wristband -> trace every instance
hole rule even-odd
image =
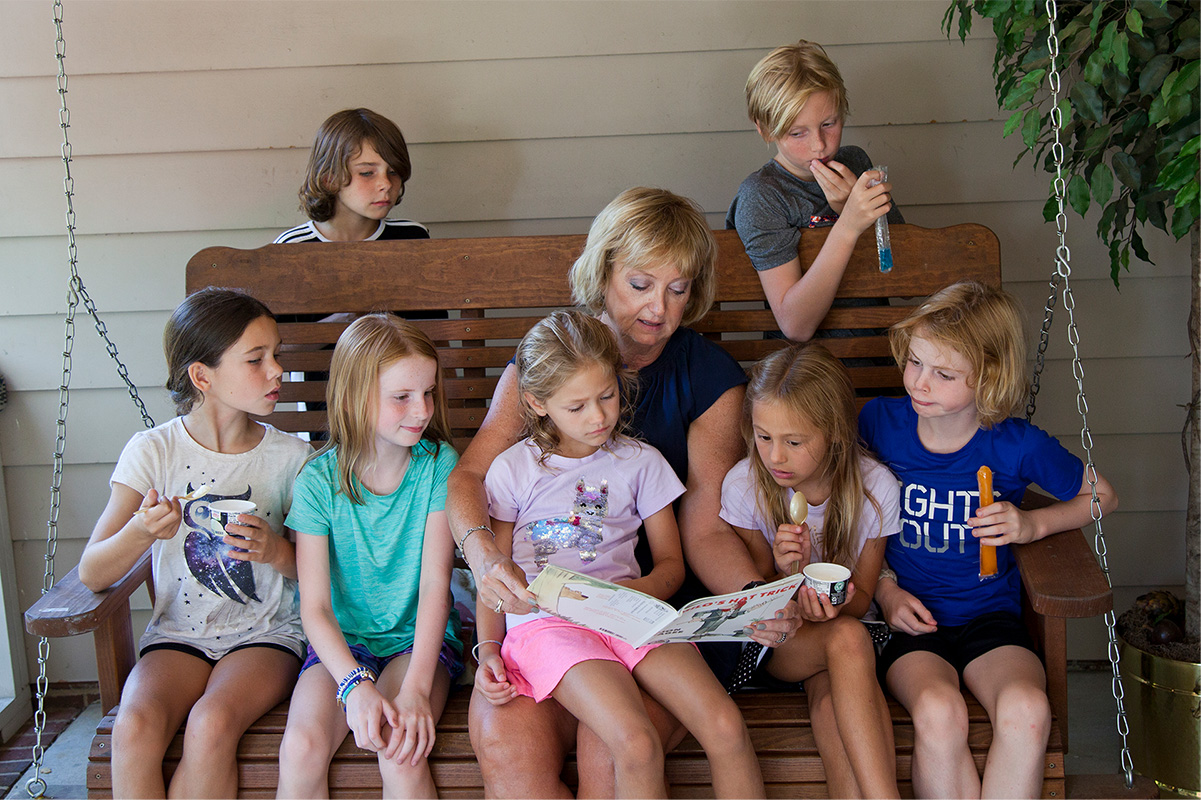
[[[464,560],[470,568],[470,563],[466,554],[465,546],[469,538],[474,534],[480,531],[487,531],[495,540],[495,534],[488,525],[478,525],[468,529],[459,543],[458,546]]]
[[[358,666],[344,677],[337,687],[336,700],[340,709],[344,712],[346,711],[346,702],[350,694],[361,682],[368,681],[374,683],[377,677],[373,671],[363,666]]]
[[[471,655],[478,665],[479,661],[479,648],[486,643],[493,643],[498,645],[498,647],[503,645],[502,641],[492,640],[483,640],[478,642],[473,647],[471,651]]]
[[[899,583],[897,579],[897,574],[891,569],[887,567],[882,567],[880,571],[878,581],[886,578],[890,579],[895,583]]]

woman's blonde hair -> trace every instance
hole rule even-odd
[[[880,504],[865,487],[862,475],[863,462],[868,456],[859,436],[853,386],[846,368],[819,343],[790,345],[767,356],[752,367],[745,397],[742,429],[750,455],[757,507],[772,529],[783,523],[791,523],[786,490],[778,485],[759,455],[751,413],[756,403],[775,404],[807,428],[823,437],[826,444],[825,453],[817,454],[821,478],[830,480],[831,490],[824,521],[822,558],[828,562],[838,563],[853,570],[856,556],[857,532],[865,497],[882,517]]]
[[[341,334],[333,351],[326,396],[328,409],[329,439],[312,458],[318,457],[337,447],[339,490],[357,504],[363,504],[361,475],[373,459],[380,391],[379,384],[380,374],[400,359],[411,357],[427,358],[434,362],[436,368],[432,415],[419,445],[435,455],[443,442],[450,443],[451,437],[443,380],[436,349],[426,334],[410,323],[390,313],[375,313],[358,318]]]
[[[910,342],[916,335],[954,350],[971,364],[971,374],[965,379],[973,390],[981,427],[987,429],[1015,414],[1027,397],[1026,352],[1021,308],[1013,296],[1003,290],[974,281],[963,281],[951,285],[932,295],[904,320],[892,326],[889,336],[892,353],[902,370],[909,357]]]
[[[713,304],[716,288],[717,244],[700,207],[691,200],[662,189],[636,187],[623,192],[605,207],[592,223],[583,252],[571,268],[569,278],[575,302],[597,316],[604,311],[605,295],[618,260],[626,268],[645,269],[665,262],[678,267],[683,277],[691,281],[690,295],[681,323],[687,326],[703,318]]]
[[[400,129],[389,119],[365,107],[338,111],[323,122],[315,135],[299,197],[301,210],[312,220],[322,222],[330,220],[334,215],[338,193],[351,182],[350,163],[362,150],[364,142],[369,143],[389,167],[396,172],[402,182],[401,197],[412,173],[411,161],[406,142]]]
[[[818,92],[829,92],[841,120],[845,120],[849,113],[847,94],[840,72],[820,44],[801,39],[794,44],[778,47],[758,62],[749,75],[745,88],[748,116],[756,125],[765,140],[775,142],[784,137],[811,95]]]
[[[584,366],[600,365],[617,381],[620,407],[619,421],[609,441],[613,442],[624,435],[629,423],[636,386],[635,375],[623,366],[623,361],[615,336],[603,322],[579,310],[554,311],[530,329],[518,345],[515,358],[525,434],[541,449],[541,463],[560,445],[561,437],[550,416],[540,416],[525,399],[526,392],[544,406],[554,394]]]

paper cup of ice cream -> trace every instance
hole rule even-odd
[[[840,564],[819,562],[809,564],[803,569],[804,585],[812,587],[819,594],[824,594],[828,596],[832,605],[837,605],[842,603],[846,600],[847,588],[851,575],[851,571]]]

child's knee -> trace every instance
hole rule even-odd
[[[836,655],[842,658],[870,659],[874,664],[875,652],[867,628],[857,619],[847,616],[840,616],[823,624],[829,625],[829,645],[828,650],[832,656]]]
[[[209,754],[226,750],[236,750],[237,742],[244,731],[236,729],[233,710],[226,704],[216,699],[206,696],[198,700],[189,713],[185,729],[185,752],[199,752]]]
[[[1009,734],[1038,741],[1044,742],[1049,734],[1052,714],[1048,697],[1039,687],[1023,684],[1005,689],[998,695],[996,713],[997,719],[993,722],[999,736]]]
[[[412,797],[424,795],[423,788],[432,780],[427,760],[423,757],[419,759],[416,765],[411,764],[411,757],[401,763],[385,758],[381,755],[378,760],[382,780],[384,785],[388,790],[384,796]]]
[[[114,722],[112,734],[115,747],[119,745],[122,751],[128,753],[148,749],[152,743],[161,743],[163,749],[176,732],[167,730],[168,722],[166,712],[155,704],[123,700],[119,707],[117,716]]]
[[[939,684],[921,692],[910,710],[915,729],[915,734],[920,737],[929,745],[953,745],[966,740],[968,729],[968,716],[966,704],[958,688]]]
[[[619,732],[614,741],[607,742],[616,764],[621,768],[638,771],[661,769],[664,761],[663,747],[657,732],[648,719],[645,725],[632,725]]]
[[[318,729],[308,725],[298,724],[290,717],[280,744],[279,760],[281,771],[311,773],[318,765],[323,769],[332,757],[331,745]]]

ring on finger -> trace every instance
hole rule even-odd
[[[496,605],[495,610],[496,613],[500,613],[502,610],[504,602],[503,599],[499,599]]]
[[[787,638],[787,632],[781,632],[780,637],[777,641],[777,644],[781,644],[785,642]]]

